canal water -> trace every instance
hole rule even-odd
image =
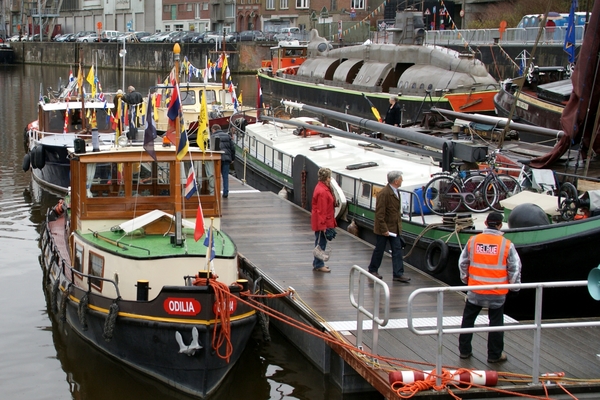
[[[68,68],[43,66],[22,65],[9,67],[0,66],[0,305],[0,399],[50,399],[54,400],[69,399],[111,400],[122,399],[183,399],[187,397],[124,366],[89,347],[72,332],[58,329],[49,316],[43,290],[38,241],[45,210],[57,202],[58,197],[32,184],[30,172],[22,172],[22,162],[24,154],[23,132],[28,123],[36,118],[36,105],[40,95],[40,87],[57,89],[61,77],[63,84],[69,73]],[[364,398],[360,396],[342,396],[337,388],[275,330],[270,328],[271,342],[266,341],[258,328],[241,358],[212,399],[220,400],[231,399],[259,400],[266,399],[301,399],[312,400]],[[147,88],[165,77],[154,73],[126,72],[125,85],[134,85],[142,94],[147,93]],[[256,80],[254,76],[234,77],[243,93],[244,104],[256,104]],[[105,92],[114,92],[121,87],[123,78],[120,71],[100,71],[98,77]]]

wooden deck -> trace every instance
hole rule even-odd
[[[373,246],[340,229],[334,241],[330,242],[332,253],[328,266],[332,269],[331,273],[312,272],[312,249],[314,245],[314,236],[310,226],[310,213],[270,192],[255,192],[231,178],[229,199],[223,199],[222,228],[232,237],[240,253],[282,288],[292,287],[305,303],[351,343],[355,343],[357,311],[349,302],[349,274],[351,266],[355,264],[366,269],[370,259]],[[402,362],[406,369],[427,370],[435,369],[437,345],[435,336],[422,336],[414,334],[406,326],[408,296],[416,289],[445,285],[405,263],[405,274],[412,278],[410,284],[392,281],[391,257],[385,257],[379,271],[390,288],[390,321],[386,327],[380,328],[378,354],[382,357],[392,357]],[[582,328],[543,329],[539,373],[565,372],[565,377],[573,380],[565,383],[571,392],[600,392],[600,329],[595,327]],[[522,393],[541,392],[541,386],[528,386],[527,381],[531,382],[534,332],[530,331],[505,332],[505,350],[509,360],[501,364],[487,364],[487,333],[473,335],[473,358],[463,361],[458,357],[457,335],[443,335],[443,365],[450,369],[468,368],[478,370],[493,370],[522,375],[523,377],[500,381],[497,388]],[[333,345],[334,350],[368,382],[386,398],[398,397],[388,383],[388,365],[382,362],[379,370],[368,368],[350,352]],[[464,303],[464,295],[445,293],[444,316],[449,318],[448,326],[459,327]],[[435,296],[420,296],[414,315],[430,326],[435,326],[436,300]],[[498,393],[482,389],[471,389],[457,394],[462,398],[498,397]],[[417,394],[419,398],[443,398],[448,395],[446,391],[436,392],[430,390]],[[368,349],[372,343],[372,330],[365,330],[362,344]],[[372,303],[373,284],[365,289],[367,305]],[[483,312],[477,323],[487,325],[487,315]],[[549,393],[558,388],[550,386]],[[504,317],[507,323],[511,322],[510,317]],[[423,364],[413,364],[409,360],[416,361]],[[519,301],[517,297],[508,301]]]

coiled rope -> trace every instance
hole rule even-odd
[[[445,227],[450,228],[454,227],[454,230],[447,235],[443,236],[442,239],[445,238],[447,239],[443,240],[447,243],[452,236],[452,235],[456,235],[457,241],[462,252],[462,245],[460,241],[459,233],[463,230],[474,226],[474,222],[472,217],[462,216],[443,216],[441,223],[436,223],[430,224],[418,235],[413,244],[410,250],[403,258],[409,257],[422,237],[430,230],[440,227]]]
[[[60,312],[59,317],[62,322],[66,322],[66,308],[71,286],[71,283],[68,283],[60,299]]]

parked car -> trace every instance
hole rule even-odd
[[[191,39],[190,43],[203,43],[206,32],[197,32],[196,36],[195,36]]]
[[[287,28],[282,28],[280,32],[278,34],[274,35],[274,39],[277,41],[286,40],[298,40],[302,39],[302,35],[300,29],[297,27],[285,27]]]
[[[121,34],[119,31],[113,30],[105,30],[101,32],[100,40],[103,42],[108,42],[112,41],[112,39],[117,37]]]
[[[79,42],[97,42],[100,40],[98,34],[95,32],[93,32],[89,34],[88,35],[79,37],[76,41]]]
[[[168,41],[172,43],[182,43],[182,38],[190,32],[188,31],[175,31],[168,37]]]
[[[153,34],[148,35],[150,36],[141,37],[140,41],[144,43],[151,43],[156,41],[156,38],[163,34],[163,32],[157,32]]]
[[[135,36],[133,32],[124,32],[122,33],[121,33],[115,37],[112,38],[108,41],[113,42],[117,42],[121,43],[126,42],[131,42],[133,37]]]
[[[18,35],[14,35],[7,39],[8,42],[18,42],[24,40],[25,37],[26,39],[26,36],[20,35],[16,34]]]
[[[193,43],[193,40],[197,38],[197,37],[201,35],[199,32],[192,31],[188,31],[184,36],[182,36],[180,41],[184,43]]]
[[[221,42],[223,39],[223,35],[224,34],[211,31],[205,33],[203,40],[204,43],[212,43]],[[225,38],[226,42],[235,42],[235,36],[230,33],[226,33]]]
[[[247,30],[239,33],[238,40],[239,41],[262,41],[266,40],[266,38],[262,31],[256,30]]]
[[[66,33],[68,34],[64,34],[56,36],[54,39],[55,42],[71,42],[75,41],[75,34],[71,33]]]
[[[92,31],[80,31],[75,34],[75,41],[78,41],[78,39],[84,36],[90,35],[91,34],[96,32]]]
[[[142,40],[142,39],[151,35],[149,32],[141,31],[134,32],[134,33],[136,40],[133,40],[139,42]]]

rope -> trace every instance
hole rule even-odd
[[[116,320],[118,316],[119,308],[117,303],[118,299],[115,299],[109,308],[109,312],[105,321],[103,337],[104,337],[105,341],[109,342],[113,338],[115,325],[116,325]]]
[[[464,229],[468,228],[473,226],[473,219],[470,217],[443,217],[442,223],[436,223],[428,225],[417,237],[414,242],[410,250],[403,258],[407,258],[411,255],[417,244],[420,240],[429,230],[434,229],[440,227],[446,227],[450,228],[454,226],[454,230],[450,233],[441,238],[446,238],[445,241],[447,243],[453,235],[456,235],[460,249],[462,252],[462,247],[458,233]]]
[[[301,173],[301,207],[306,210],[307,200],[307,195],[306,191],[307,191],[306,185],[306,181],[307,173],[305,169],[303,169]]]
[[[78,319],[83,331],[87,331],[87,316],[89,300],[89,294],[87,291],[84,295],[80,300],[78,307]]]

